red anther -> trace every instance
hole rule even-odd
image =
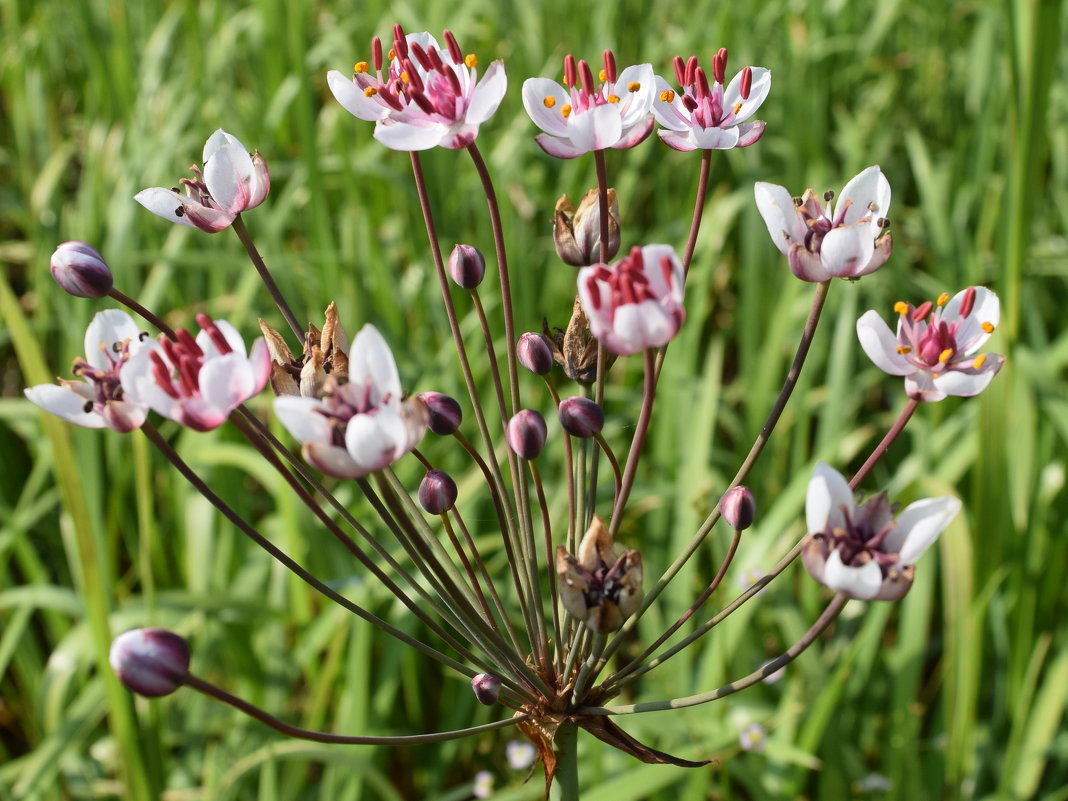
[[[964,318],[968,317],[973,309],[976,295],[976,291],[974,287],[970,287],[966,289],[960,305],[960,316]]]
[[[673,272],[671,260],[665,255],[661,257],[660,264],[665,285],[670,289],[672,286],[673,281],[672,280]]]
[[[431,65],[431,69],[443,73],[447,70],[437,49],[432,47],[428,50],[428,55]]]
[[[685,62],[681,57],[676,55],[673,59],[673,65],[677,81],[680,86],[685,86]]]
[[[934,305],[932,301],[926,301],[915,309],[912,314],[911,317],[914,322],[918,322],[924,319],[931,311]]]
[[[203,357],[203,352],[191,334],[184,329],[179,329],[176,333],[178,344],[177,351],[188,351],[198,357]]]
[[[453,33],[449,30],[444,30],[443,35],[452,60],[456,64],[460,64],[464,63],[464,58],[463,53]]]
[[[695,71],[695,77],[697,96],[702,99],[709,97],[711,93],[707,78],[702,68],[698,67]]]
[[[403,62],[403,66],[408,78],[408,94],[419,94],[424,91],[425,86],[419,73],[411,59],[405,58]]]
[[[573,88],[576,84],[576,63],[573,54],[566,54],[564,61],[564,84],[569,88]]]
[[[409,93],[409,98],[427,114],[434,114],[438,113],[438,109],[433,104],[421,91]]]
[[[445,69],[444,74],[448,79],[454,95],[458,96],[462,95],[462,88],[457,74],[452,69]]]
[[[149,354],[153,365],[152,373],[157,385],[171,397],[175,399],[179,398],[178,392],[174,389],[169,370],[162,358],[157,352],[154,351]]]
[[[742,72],[740,92],[743,100],[748,99],[751,93],[752,79],[752,68],[746,65]]]
[[[403,110],[404,106],[393,91],[388,86],[384,85],[378,88],[378,96],[395,110],[399,111]]]
[[[593,76],[592,71],[588,63],[584,60],[580,60],[578,65],[579,71],[579,75],[583,91],[586,95],[591,96],[595,94]]]
[[[408,57],[408,47],[403,29],[400,24],[393,25],[394,45],[394,51],[398,57],[403,58]]]
[[[682,86],[691,86],[694,82],[694,73],[698,66],[698,61],[697,57],[692,55],[686,62],[685,79]]]
[[[594,277],[599,280],[606,281],[612,281],[613,275],[606,266],[602,264],[598,264],[595,268]]]
[[[683,95],[682,98],[682,103],[690,112],[694,112],[698,107],[698,102],[690,95]]]
[[[432,63],[427,53],[418,42],[413,42],[410,47],[410,52],[424,69],[429,71],[432,67]]]
[[[383,66],[383,52],[381,40],[378,36],[374,36],[372,40],[372,62],[377,73],[380,72]]]
[[[198,324],[209,336],[212,342],[220,354],[224,354],[232,352],[232,348],[221,331],[212,319],[208,315],[201,313],[196,316],[196,320]]]
[[[196,395],[199,391],[199,380],[198,380],[200,364],[199,360],[186,355],[181,358],[177,366],[177,373],[182,393],[188,397]]]
[[[599,287],[595,275],[592,275],[587,278],[587,289],[594,310],[599,310],[602,304]]]
[[[712,60],[714,80],[722,85],[725,81],[725,75],[728,56],[728,52],[726,48],[720,48]]]
[[[629,304],[636,304],[638,301],[634,291],[634,285],[629,282],[625,281],[620,283],[620,292],[624,303]]]
[[[603,51],[603,58],[606,76],[606,80],[611,83],[614,83],[617,79],[616,63],[613,52],[609,49]]]
[[[643,256],[641,247],[634,245],[632,248],[628,258],[630,266],[634,269],[642,270],[644,265]]]

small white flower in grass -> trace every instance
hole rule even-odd
[[[950,395],[973,396],[984,390],[1005,361],[1003,355],[978,353],[999,323],[999,302],[996,294],[984,287],[969,287],[950,298],[945,292],[934,302],[928,301],[917,307],[899,301],[894,307],[899,316],[896,336],[876,310],[867,311],[857,322],[857,334],[863,349],[879,368],[892,375],[904,376],[908,397],[923,401],[939,401]]]
[[[348,383],[341,383],[327,375],[321,399],[290,396],[276,398],[274,405],[275,412],[290,434],[303,443],[303,455],[307,461],[323,473],[340,478],[359,478],[390,465],[419,444],[427,428],[427,407],[418,399],[404,399],[398,372],[391,350],[375,327],[368,324],[361,329],[350,347]]]
[[[476,773],[473,781],[472,790],[473,796],[478,799],[485,799],[490,797],[493,792],[494,779],[492,773],[484,770]]]
[[[524,106],[531,119],[544,133],[537,135],[534,140],[549,155],[560,158],[573,158],[588,152],[610,148],[624,149],[637,145],[649,135],[655,125],[651,111],[655,92],[655,76],[651,64],[633,65],[617,73],[614,55],[609,51],[604,52],[605,68],[600,72],[598,85],[586,60],[576,62],[570,53],[565,59],[563,86],[548,78],[529,78],[524,83],[522,93]]]
[[[799,199],[794,199],[784,187],[763,182],[755,183],[756,203],[774,243],[788,259],[791,272],[804,281],[821,282],[834,277],[853,279],[874,272],[886,262],[891,252],[892,238],[889,232],[880,234],[886,226],[891,197],[890,185],[878,166],[870,166],[849,181],[835,204],[830,203],[834,193],[825,193],[826,211],[811,188]]]
[[[156,187],[143,190],[134,196],[136,201],[155,214],[178,224],[197,228],[212,234],[230,226],[238,213],[259,206],[267,196],[270,185],[269,172],[265,161],[258,152],[251,155],[237,138],[220,129],[214,132],[205,144],[203,151],[203,170],[195,164],[190,168],[196,177],[179,179],[184,194],[177,188]]]
[[[405,35],[399,25],[394,27],[394,41],[387,66],[383,58],[381,42],[376,36],[372,44],[372,65],[362,61],[356,64],[351,79],[336,70],[328,72],[327,80],[332,93],[344,108],[359,119],[377,122],[374,137],[390,149],[405,151],[420,151],[438,146],[454,149],[464,148],[475,140],[480,126],[496,112],[508,86],[503,61],[493,61],[479,81],[476,56],[464,54],[450,30],[443,32],[447,47],[442,49],[434,37],[426,32]]]
[[[141,427],[147,417],[148,405],[132,399],[124,391],[120,376],[133,354],[144,347],[138,327],[129,315],[119,310],[108,310],[97,313],[87,328],[84,339],[86,359],[75,359],[72,373],[82,381],[61,380],[59,385],[38,385],[24,390],[26,397],[37,406],[74,424],[90,428],[110,428],[123,434]]]
[[[724,150],[754,144],[764,134],[765,122],[750,120],[770,93],[771,72],[764,68],[747,66],[735,76],[724,89],[727,50],[722,47],[712,59],[713,81],[711,86],[703,69],[697,65],[696,55],[685,61],[676,55],[673,66],[682,92],[676,92],[663,77],[656,76],[656,94],[653,105],[653,112],[658,123],[664,127],[657,134],[665,144],[679,151],[706,150]]]
[[[249,353],[241,336],[232,325],[223,320],[214,321],[205,314],[198,314],[196,319],[201,330],[194,339],[184,328],[177,331],[176,341],[163,336],[156,340],[147,340],[147,346],[133,354],[122,372],[122,385],[128,399],[145,404],[158,413],[194,430],[207,431],[220,426],[237,406],[263,389],[271,373],[271,357],[264,339],[258,337]]]
[[[537,756],[537,752],[533,744],[529,742],[512,740],[506,744],[505,753],[506,759],[510,767],[514,770],[518,771],[528,769],[534,762]]]
[[[808,533],[802,544],[802,557],[809,574],[821,583],[852,598],[866,600],[898,600],[911,588],[915,563],[935,541],[960,510],[961,502],[953,497],[926,499],[912,503],[895,518],[885,491],[879,493],[858,506],[846,480],[834,469],[821,462],[816,467],[809,483],[806,499],[806,514]]]
[[[766,750],[767,735],[764,727],[759,724],[754,722],[746,726],[739,734],[739,744],[743,750],[761,753]]]

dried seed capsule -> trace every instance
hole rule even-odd
[[[114,639],[110,650],[109,661],[117,676],[128,689],[147,697],[158,697],[172,693],[181,686],[183,678],[188,670],[190,655],[188,644],[182,637],[168,630],[159,628],[145,628],[128,631]]]

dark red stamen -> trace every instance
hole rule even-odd
[[[413,93],[422,93],[425,89],[424,83],[413,62],[409,59],[405,59],[403,63],[408,80],[409,94]]]
[[[198,324],[209,336],[212,342],[220,354],[226,354],[232,352],[232,348],[221,331],[212,319],[205,314],[202,313],[197,315],[196,319]]]
[[[444,30],[443,35],[448,49],[453,62],[457,64],[464,64],[464,59],[463,54],[453,33],[449,30]]]
[[[924,319],[930,312],[934,304],[930,301],[926,301],[914,310],[911,317],[914,322],[918,322]]]
[[[176,333],[177,340],[180,352],[189,352],[197,357],[203,357],[203,351],[196,342],[194,337],[185,329],[179,329]]]
[[[177,400],[180,396],[174,388],[169,369],[166,364],[158,353],[154,351],[148,354],[153,364],[152,373],[157,385],[171,397]]]
[[[429,71],[433,67],[427,53],[418,42],[413,42],[410,47],[410,53],[419,63],[425,70]]]
[[[670,289],[672,286],[673,269],[671,260],[666,255],[661,257],[660,264],[665,285]]]
[[[579,71],[579,75],[583,91],[586,95],[591,96],[595,94],[593,76],[592,71],[588,63],[584,60],[580,60],[578,65]]]
[[[974,287],[969,287],[966,290],[962,299],[960,307],[960,314],[961,318],[965,318],[969,316],[973,309],[976,295],[976,291]]]
[[[453,70],[446,69],[444,74],[449,82],[454,95],[459,96],[462,94],[462,88],[457,74]]]
[[[617,80],[616,63],[613,52],[609,49],[603,51],[603,58],[606,76],[606,81],[613,83]]]
[[[685,80],[682,86],[691,86],[694,82],[694,75],[698,65],[698,60],[696,56],[690,56],[686,63]]]
[[[727,48],[720,48],[712,60],[713,74],[716,82],[723,84],[725,80],[725,76],[728,53]]]
[[[597,279],[595,275],[590,275],[587,279],[587,290],[594,310],[600,310],[602,303]]]
[[[430,68],[443,74],[448,70],[445,66],[437,49],[432,47],[428,52],[428,56],[431,64]]]
[[[743,100],[749,98],[751,92],[752,80],[752,71],[751,67],[747,66],[742,71],[741,85],[740,89]]]
[[[397,57],[404,58],[408,56],[408,47],[403,29],[400,24],[393,25],[394,45],[394,50]]]
[[[378,36],[374,36],[372,40],[372,62],[377,73],[380,72],[383,66],[383,52],[381,40]]]
[[[177,365],[177,375],[181,391],[185,396],[190,397],[196,395],[199,390],[199,383],[198,379],[199,373],[200,361],[184,354]]]
[[[400,111],[405,107],[394,93],[388,86],[384,85],[378,88],[378,96],[395,110]]]
[[[564,61],[564,84],[569,88],[573,88],[576,84],[576,63],[573,54],[566,54]]]
[[[680,86],[685,86],[685,63],[681,56],[676,55],[673,59],[673,65],[677,81]]]
[[[695,72],[697,94],[699,98],[704,99],[710,96],[710,87],[703,69],[698,67]]]

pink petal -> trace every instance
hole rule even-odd
[[[856,326],[857,336],[864,351],[876,366],[891,375],[901,376],[909,374],[917,370],[897,349],[899,343],[897,337],[893,334],[883,318],[875,310],[870,310],[858,319]]]
[[[619,111],[615,104],[606,104],[589,109],[582,113],[572,113],[567,120],[568,134],[573,145],[585,152],[607,148],[617,143],[624,132]]]
[[[810,479],[806,494],[806,522],[809,533],[824,533],[828,528],[840,525],[843,519],[843,508],[850,512],[854,509],[853,493],[845,479],[839,473],[824,462],[818,462]]]
[[[834,277],[826,268],[819,254],[813,253],[801,244],[791,244],[788,251],[788,262],[792,273],[801,280],[812,282],[822,282]]]
[[[883,550],[888,553],[899,553],[900,559],[899,566],[904,567],[915,563],[936,540],[961,509],[961,503],[959,499],[952,497],[919,500],[906,507],[898,517],[894,528],[883,542]]]
[[[764,182],[757,182],[754,186],[754,194],[757,207],[776,246],[784,255],[788,255],[791,243],[799,243],[806,233],[800,221],[792,197],[785,187]]]
[[[874,241],[867,225],[848,225],[831,230],[824,238],[820,248],[820,256],[826,270],[834,277],[854,277],[869,263],[874,252]]]
[[[848,566],[843,563],[837,550],[830,553],[824,568],[824,584],[830,588],[843,593],[852,598],[867,600],[873,599],[878,595],[883,581],[881,569],[876,561],[872,560],[859,567]]]
[[[580,148],[571,143],[568,139],[552,136],[546,133],[535,136],[535,142],[549,155],[558,158],[567,159],[574,158],[590,151]]]
[[[660,139],[667,145],[675,150],[683,152],[688,152],[699,149],[690,130],[688,129],[684,132],[663,129],[659,129],[657,133]]]
[[[364,95],[364,91],[350,78],[335,70],[328,72],[327,79],[328,85],[335,98],[343,108],[351,114],[361,120],[375,122],[388,114],[388,108],[382,103]]]

